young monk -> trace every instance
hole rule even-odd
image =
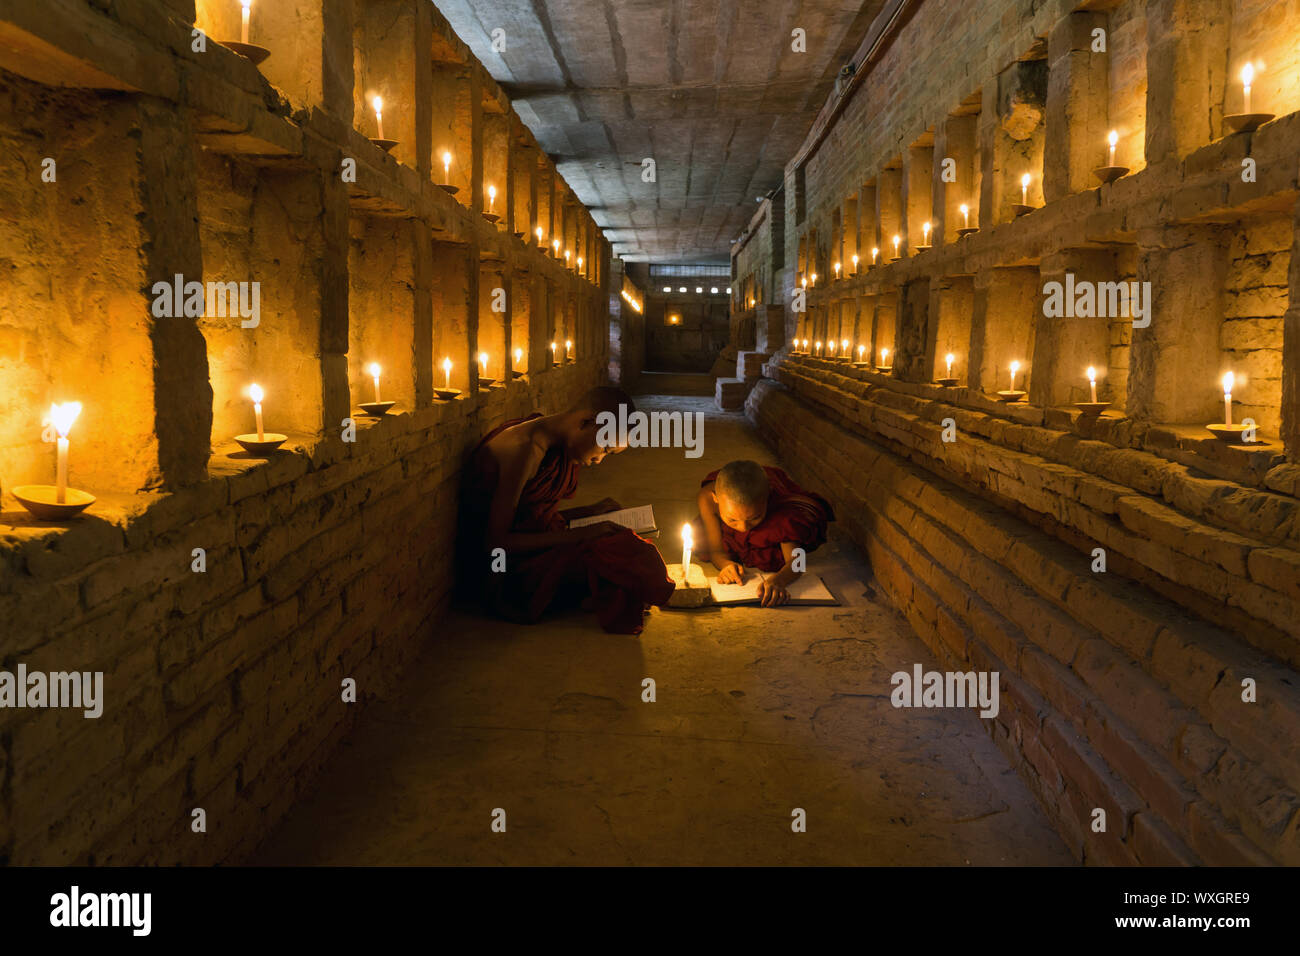
[[[711,560],[719,570],[718,583],[743,583],[747,566],[766,572],[776,572],[763,579],[758,593],[763,607],[778,606],[789,600],[788,586],[802,574],[792,568],[795,547],[810,553],[826,541],[827,524],[835,518],[830,504],[821,496],[798,487],[780,468],[762,466],[751,460],[736,460],[705,477],[698,495],[700,517]]]
[[[618,510],[621,506],[610,498],[586,508],[558,511],[559,502],[576,494],[580,467],[596,465],[609,454],[623,452],[623,447],[602,446],[597,442],[599,413],[617,414],[620,403],[634,411],[632,400],[618,388],[598,387],[566,412],[545,417],[538,413],[499,425],[482,440],[471,456],[465,485],[463,553],[467,570],[477,577],[481,592],[494,612],[521,623],[535,623],[549,606],[589,602],[606,632],[640,634],[647,605],[665,605],[675,587],[655,546],[629,529],[607,521],[568,531],[568,520]],[[505,551],[505,571],[500,571],[500,554],[498,548]]]

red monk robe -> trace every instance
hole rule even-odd
[[[828,522],[835,520],[830,503],[820,495],[802,489],[781,468],[762,466],[769,479],[769,496],[764,520],[748,532],[737,531],[725,524],[721,524],[724,549],[730,557],[745,566],[769,572],[779,571],[786,565],[781,543],[790,542],[810,553],[825,542]],[[716,480],[718,471],[714,471],[703,480],[702,486]]]
[[[640,634],[648,605],[666,605],[675,587],[654,544],[627,529],[569,545],[507,555],[507,572],[494,573],[483,541],[489,507],[499,479],[496,462],[483,446],[508,427],[540,417],[538,412],[525,418],[509,421],[495,428],[479,443],[471,457],[465,487],[467,529],[465,548],[468,568],[480,571],[483,596],[491,611],[520,623],[535,623],[552,603],[569,603],[590,594],[601,627],[612,633]],[[549,532],[565,530],[568,521],[558,512],[559,501],[575,496],[581,464],[567,457],[563,448],[553,447],[546,454],[535,475],[524,484],[511,530],[518,532]]]

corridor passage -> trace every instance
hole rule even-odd
[[[810,566],[843,602],[843,607],[653,610],[640,638],[605,634],[591,615],[575,612],[529,628],[488,619],[463,608],[447,616],[392,698],[371,704],[308,798],[298,803],[250,862],[261,864],[750,865],[774,864],[1069,865],[1072,860],[1039,805],[969,709],[896,709],[890,705],[891,673],[936,665],[932,655],[879,595],[863,557],[833,527],[830,542],[810,556]],[[703,475],[738,457],[778,465],[741,415],[715,409],[708,376],[645,374],[637,407],[705,413],[704,457],[687,460],[678,449],[631,449],[584,473],[575,505],[613,496],[624,506],[653,503],[666,562],[680,561],[678,527],[695,515],[695,494]],[[807,811],[807,832],[791,832],[792,810]],[[642,680],[655,680],[657,701],[642,702]],[[493,811],[505,810],[506,832],[491,831]]]

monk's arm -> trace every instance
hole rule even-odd
[[[803,572],[794,571],[792,567],[794,549],[799,546],[792,542],[783,542],[781,546],[785,562],[784,566],[769,579],[778,586],[785,588],[799,578]]]
[[[718,507],[712,496],[713,482],[702,486],[697,497],[697,503],[706,534],[709,559],[720,569],[733,562],[726,552],[723,540],[722,527]]]
[[[528,479],[536,472],[544,453],[530,444],[526,449],[509,449],[501,456],[499,478],[489,510],[485,541],[487,549],[504,548],[507,552],[538,550],[582,541],[606,532],[598,524],[580,529],[550,532],[517,532],[512,529],[521,494]]]

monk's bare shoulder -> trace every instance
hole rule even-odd
[[[495,461],[502,474],[520,474],[525,482],[536,473],[548,449],[534,428],[529,427],[532,423],[528,422],[506,429],[491,440],[484,449]]]

